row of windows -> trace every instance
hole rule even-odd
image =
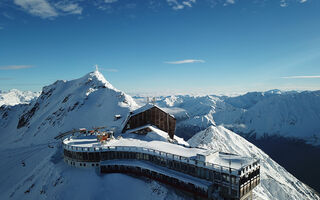
[[[198,194],[202,194],[203,196],[207,196],[207,190],[204,189],[196,186],[194,184],[188,183],[183,182],[176,178],[165,175],[151,170],[138,167],[129,166],[117,165],[107,165],[105,166],[101,166],[101,172],[103,173],[118,172],[131,173],[136,175],[148,177],[159,181],[164,182],[170,185],[174,185],[176,187]]]
[[[260,173],[260,168],[257,168],[257,169],[250,173],[246,176],[241,177],[240,181],[240,185],[241,185],[247,182],[248,181],[249,181],[253,178],[259,175]]]
[[[98,152],[79,152],[69,151],[65,149],[64,150],[64,155],[70,158],[77,160],[84,161],[95,162],[99,162],[100,160],[100,153]]]
[[[249,165],[243,169],[242,168],[242,173],[246,173],[244,172],[247,171],[250,169],[259,165],[259,161],[258,161],[254,163],[250,165]]]
[[[238,184],[236,177],[231,175],[226,174],[204,168],[198,167],[194,165],[164,158],[159,156],[136,152],[125,152],[109,151],[98,153],[100,152],[72,152],[64,149],[65,156],[69,157],[76,160],[91,162],[98,162],[101,160],[124,159],[133,159],[144,160],[153,163],[157,165],[162,166],[191,175],[197,177],[211,181],[215,180],[218,182],[222,181],[227,183],[231,183],[235,185]]]
[[[93,168],[95,166],[99,166],[99,164],[97,163],[81,163],[80,161],[79,165],[82,167],[83,165],[83,167],[90,166],[90,164]],[[71,165],[76,166],[76,163],[73,161],[69,161],[67,160],[65,161]]]
[[[245,186],[241,185],[240,190],[240,197],[244,196],[246,194],[250,191],[260,183],[260,179],[259,177],[255,177],[254,179],[249,182],[247,183],[249,184],[243,185]]]

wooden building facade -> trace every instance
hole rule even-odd
[[[170,138],[173,139],[175,131],[176,121],[176,120],[173,116],[154,105],[148,104],[132,112],[127,121],[122,131],[123,133],[127,131],[128,130],[134,129],[147,125],[153,125],[160,129],[160,130],[164,131],[168,133]]]

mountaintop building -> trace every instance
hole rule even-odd
[[[125,125],[122,131],[122,133],[126,132],[126,131],[134,129],[135,130],[130,132],[140,134],[145,134],[150,131],[148,129],[148,125],[153,126],[155,126],[161,130],[166,132],[168,133],[170,138],[173,139],[174,137],[175,132],[176,120],[173,116],[166,112],[162,109],[155,105],[150,103],[147,103],[146,105],[139,108],[130,113],[130,114],[125,122]]]
[[[55,139],[62,139],[64,154],[64,161],[71,166],[85,168],[97,168],[101,174],[116,173],[123,173],[139,177],[144,177],[161,182],[174,187],[197,199],[203,199],[214,200],[218,199],[237,200],[247,200],[252,199],[252,191],[260,182],[260,160],[249,157],[245,157],[235,154],[214,150],[192,147],[174,136],[176,121],[174,117],[157,106],[149,103],[130,113],[127,118],[123,123],[122,134],[117,137],[106,131],[98,131],[106,127],[98,127],[92,131],[87,131],[86,129],[72,130],[61,134]],[[131,134],[139,134],[139,136]]]

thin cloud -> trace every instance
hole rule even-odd
[[[287,79],[311,79],[320,78],[320,76],[289,76],[287,77],[282,77],[280,78]]]
[[[44,19],[54,19],[58,17],[72,14],[75,15],[81,15],[88,4],[87,1],[79,0],[74,0],[70,1],[66,0],[13,0],[13,3],[22,10],[31,15],[43,18]],[[178,11],[178,10],[191,9],[197,4],[197,0],[169,0],[161,1],[149,0],[150,8],[154,9],[157,7],[162,7],[163,4],[165,4],[171,9]],[[109,13],[112,13],[114,9],[118,6],[122,6],[119,0],[96,0],[94,1],[90,1],[95,8],[100,10],[104,10]],[[235,4],[241,2],[238,0],[206,0],[207,4],[211,7],[213,7],[220,4],[224,6]],[[289,6],[289,1],[292,5],[294,0],[277,0],[281,7],[285,7]],[[143,1],[136,1],[140,3],[130,3],[124,7],[128,9],[134,9],[138,7]],[[13,19],[15,18],[7,13],[2,13],[3,16],[9,19]],[[302,4],[308,2],[308,0],[295,0],[296,3]],[[260,1],[264,4],[265,1]],[[254,2],[259,2],[255,0]]]
[[[0,70],[15,70],[24,69],[31,68],[34,66],[24,65],[12,65],[10,66],[4,66],[0,67]]]
[[[226,0],[224,4],[225,6],[229,4],[235,4],[235,0]]]
[[[68,3],[61,1],[57,3],[54,6],[58,9],[62,11],[66,14],[82,14],[83,8],[81,7],[76,3]]]
[[[171,7],[172,7],[173,10],[179,10],[183,9],[187,7],[191,8],[193,5],[194,4],[196,3],[196,0],[186,0],[182,1],[176,0],[167,0],[168,5]]]
[[[58,16],[58,14],[54,7],[49,4],[46,0],[14,0],[14,3],[19,6],[24,10],[30,14],[33,15],[38,16],[42,18],[50,18]]]
[[[2,15],[6,18],[12,20],[14,20],[14,17],[6,12],[3,12]]]
[[[287,1],[285,0],[280,0],[280,6],[283,7],[287,7],[288,5]]]
[[[47,0],[14,0],[14,4],[15,4],[20,7],[26,12],[32,15],[40,17],[44,19],[48,19],[46,18],[52,19],[54,18],[62,15],[75,14],[79,15],[82,14],[83,8],[77,3],[72,3],[62,0],[55,3],[51,3]]]
[[[105,3],[114,3],[118,1],[119,0],[104,0]]]
[[[169,61],[164,63],[171,64],[182,64],[197,63],[202,63],[206,62],[204,60],[190,59],[185,59],[187,60],[173,61]]]

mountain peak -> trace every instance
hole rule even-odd
[[[38,99],[21,114],[17,123],[17,129],[26,130],[23,128],[27,127],[25,134],[32,134],[36,135],[43,132],[55,135],[60,131],[66,131],[75,128],[83,127],[88,128],[94,126],[105,126],[106,124],[110,127],[120,126],[121,120],[115,121],[113,116],[116,115],[127,116],[130,111],[137,108],[136,102],[128,95],[123,92],[116,89],[109,83],[99,71],[95,71],[87,74],[80,78],[68,81],[58,81],[48,86],[44,87],[41,94]],[[39,136],[39,140],[47,138],[43,133]],[[50,128],[55,127],[54,130]]]
[[[104,76],[100,71],[96,70],[94,71],[89,73],[83,77],[79,79],[83,79],[86,83],[93,81],[93,83],[97,84],[97,86],[101,86],[101,85],[106,87],[107,88],[111,89],[115,89],[111,83],[106,80]]]

